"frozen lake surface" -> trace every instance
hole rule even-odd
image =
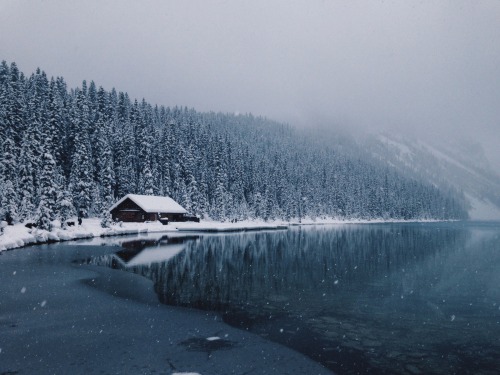
[[[115,373],[129,369],[142,369],[143,373],[195,371],[201,374],[249,373],[304,374],[328,373],[328,369],[340,374],[369,373],[427,374],[432,373],[464,373],[495,374],[500,366],[500,225],[496,223],[426,223],[422,224],[388,224],[299,227],[284,231],[226,234],[195,233],[97,239],[78,245],[61,244],[35,247],[5,253],[0,257],[2,301],[0,307],[0,372],[26,370],[25,364],[38,365],[63,362],[62,366]],[[57,337],[62,337],[68,345],[58,346]],[[315,361],[316,365],[296,351]]]

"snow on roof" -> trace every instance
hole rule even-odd
[[[127,194],[110,208],[110,212],[111,211],[128,198],[130,199],[146,212],[149,213],[178,213],[183,214],[188,212],[185,209],[171,198],[170,197],[143,195],[131,194]]]

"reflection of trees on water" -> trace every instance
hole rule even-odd
[[[303,305],[327,298],[335,300],[335,296],[368,288],[379,282],[392,282],[396,293],[403,293],[407,290],[417,288],[417,284],[428,283],[428,267],[432,267],[432,258],[451,249],[455,251],[466,242],[467,231],[444,226],[438,229],[432,226],[399,225],[385,226],[346,226],[339,228],[320,227],[304,229],[298,228],[285,231],[246,233],[234,235],[174,238],[169,235],[155,241],[141,240],[123,244],[124,249],[116,253],[92,259],[90,263],[132,271],[152,279],[155,283],[155,289],[161,301],[170,304],[217,310],[264,304],[292,306],[298,304]],[[137,261],[146,251],[159,250],[160,257],[154,258],[145,264],[136,265]],[[405,277],[386,278],[389,274],[401,271],[405,272]],[[161,254],[170,252],[175,251],[165,259],[161,259]]]
[[[426,258],[447,249],[455,248],[464,241],[464,231],[442,228],[439,237],[433,229],[417,229],[413,226],[396,225],[376,228],[345,227],[333,230],[329,228],[256,233],[225,236],[207,236],[196,242],[192,241],[186,243],[186,250],[166,262],[131,268],[136,272],[153,279],[160,299],[163,303],[209,309],[217,309],[269,302],[288,305],[313,301],[326,295],[334,297],[340,288],[358,288],[364,284],[383,277],[396,270],[409,269],[415,264]]]

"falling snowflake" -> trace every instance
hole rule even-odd
[[[451,321],[454,321],[456,317],[457,316],[453,315],[451,317]]]
[[[21,292],[22,293],[24,294],[26,291],[26,287],[22,287]]]
[[[40,304],[41,307],[45,307],[45,306],[47,303],[46,299],[45,301],[44,299]]]

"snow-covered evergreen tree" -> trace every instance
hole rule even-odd
[[[0,203],[1,201],[0,216],[1,218],[14,223],[20,220],[18,211],[19,203],[18,187],[17,170],[18,168],[15,143],[11,132],[7,132],[3,145],[3,151],[0,165],[1,175],[0,182],[1,192]]]
[[[88,217],[90,213],[90,209],[92,205],[92,197],[94,186],[94,180],[93,178],[94,170],[92,162],[90,139],[88,131],[89,127],[89,120],[90,112],[84,89],[78,91],[76,102],[76,114],[73,119],[75,132],[74,145],[74,151],[72,159],[72,164],[70,178],[70,184],[73,197],[74,205],[79,216]]]
[[[20,199],[19,214],[22,220],[26,219],[31,220],[35,212],[37,194],[36,194],[34,178],[39,174],[35,172],[35,165],[37,164],[34,159],[33,149],[35,148],[32,136],[32,132],[26,130],[21,145],[19,164],[19,171]]]
[[[36,215],[39,229],[52,230],[52,222],[56,217],[57,192],[61,188],[57,185],[56,170],[56,164],[51,154],[45,151],[42,156],[42,171],[40,177],[40,198]]]
[[[76,211],[73,204],[73,199],[71,193],[65,188],[63,188],[58,191],[57,198],[57,210],[59,214],[59,218],[61,221],[63,230],[67,227],[67,220],[76,215]]]

